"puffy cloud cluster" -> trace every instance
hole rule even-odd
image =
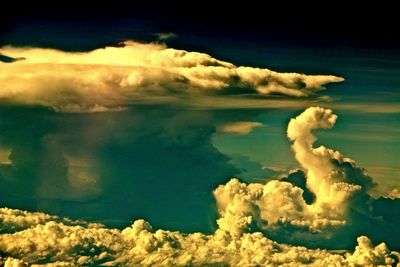
[[[312,204],[307,203],[303,196],[305,190],[284,180],[279,181],[274,180],[265,184],[255,183],[248,184],[240,183],[237,179],[233,179],[225,185],[221,185],[214,191],[219,211],[222,217],[217,221],[221,228],[241,233],[243,229],[250,229],[251,224],[256,222],[259,229],[267,229],[277,224],[288,224],[308,227],[313,231],[319,231],[328,226],[340,226],[346,223],[349,199],[362,189],[363,183],[358,184],[348,182],[345,172],[334,163],[347,164],[355,168],[354,162],[350,159],[346,158],[338,152],[321,146],[317,148],[311,147],[317,138],[312,134],[312,129],[332,127],[336,120],[336,115],[332,114],[332,110],[315,107],[310,107],[296,118],[291,120],[288,126],[288,137],[293,143],[292,147],[296,158],[305,171],[306,177],[306,186],[316,197]]]
[[[0,211],[0,233],[9,232],[14,232],[26,229],[34,226],[39,224],[43,224],[56,218],[55,216],[51,216],[43,213],[34,213],[18,210],[6,208],[2,208]]]
[[[385,197],[391,199],[400,199],[400,190],[397,188],[393,188],[390,192],[389,191]]]
[[[361,181],[349,181],[350,178],[345,175],[338,166],[345,164],[355,168],[355,162],[352,160],[343,156],[340,152],[321,146],[317,148],[313,148],[313,143],[317,140],[311,130],[322,128],[332,128],[336,121],[337,116],[332,114],[332,110],[315,107],[311,107],[306,110],[296,118],[290,120],[287,131],[288,138],[293,142],[292,147],[297,160],[306,172],[307,178],[307,185],[310,190],[318,196],[317,201],[321,203],[326,202],[340,206],[346,201],[348,196],[353,194],[353,192],[362,189],[358,186],[366,186],[373,182],[365,175]],[[337,189],[344,193],[338,199]],[[347,185],[343,184],[344,181]]]
[[[399,233],[396,226],[396,219],[400,211],[398,199],[383,198],[375,199],[369,195],[369,191],[374,188],[375,184],[367,174],[365,170],[357,167],[354,161],[344,156],[339,152],[322,146],[316,148],[312,146],[316,140],[313,130],[321,128],[331,128],[335,123],[337,116],[333,114],[331,110],[317,107],[311,107],[289,122],[287,132],[295,157],[301,166],[301,170],[291,173],[286,177],[264,183],[251,183],[247,184],[235,179],[230,180],[227,184],[219,186],[214,192],[220,217],[217,222],[220,228],[239,236],[244,233],[259,230],[275,240],[292,243],[335,248],[342,248],[350,245],[347,240],[354,238],[361,233],[373,236],[374,240],[387,240],[392,246],[399,247],[399,240],[393,237],[393,233]]]
[[[80,112],[84,111],[97,112],[110,110],[117,111],[136,103],[162,103],[175,100],[180,97],[184,97],[186,104],[203,96],[232,94],[261,96],[273,94],[279,94],[294,97],[306,97],[325,89],[324,85],[333,82],[340,82],[344,78],[328,75],[307,75],[295,73],[280,73],[265,69],[242,66],[238,67],[230,63],[215,59],[209,55],[202,53],[173,49],[160,44],[144,44],[126,40],[120,47],[108,47],[86,52],[66,52],[53,49],[33,48],[20,48],[8,46],[0,48],[0,53],[11,58],[25,58],[11,63],[0,62],[0,83],[1,91],[0,96],[3,101],[25,105],[40,105],[66,112]]]
[[[89,227],[98,227],[100,224],[90,223],[86,223],[85,221],[77,220],[71,220],[68,218],[59,218],[58,216],[50,215],[40,212],[30,212],[16,209],[4,208],[0,208],[0,234],[10,233],[14,233],[28,229],[36,226],[45,224],[49,222],[59,222],[63,223],[67,225],[79,225]]]
[[[114,266],[257,266],[321,266],[325,265],[340,266],[391,266],[398,261],[398,254],[390,251],[384,243],[374,247],[369,239],[363,236],[358,238],[358,245],[353,253],[333,252],[321,249],[308,249],[304,247],[280,244],[271,240],[264,236],[260,232],[248,233],[236,236],[222,229],[217,229],[213,235],[207,235],[200,233],[185,234],[162,230],[154,231],[149,223],[143,220],[137,220],[129,227],[122,230],[111,229],[98,225],[93,226],[67,225],[55,220],[32,225],[30,228],[10,234],[2,234],[0,240],[1,261],[7,266],[25,266],[34,264],[50,266],[83,266],[91,265]],[[21,212],[28,217],[33,214]],[[45,217],[50,215],[41,214]]]

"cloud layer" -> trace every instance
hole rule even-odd
[[[0,260],[4,262],[6,266],[26,266],[23,264],[33,264],[48,263],[52,266],[75,266],[90,265],[115,266],[250,266],[322,266],[326,265],[339,266],[390,266],[395,263],[399,255],[397,252],[391,252],[383,242],[375,247],[367,237],[362,236],[357,239],[358,244],[353,252],[330,252],[325,250],[286,245],[277,243],[267,238],[260,233],[248,233],[237,235],[223,229],[219,229],[212,235],[196,233],[186,235],[176,232],[160,230],[154,231],[149,223],[143,220],[137,220],[129,227],[122,230],[104,228],[99,225],[69,225],[59,221],[59,217],[52,220],[39,223],[33,223],[24,230],[1,235],[0,244],[0,250],[3,256]],[[13,221],[22,215],[48,217],[44,214],[33,214],[9,209],[5,211],[9,215],[8,221],[12,224],[19,225],[21,219]]]
[[[194,233],[188,234],[163,230],[153,230],[151,225],[143,220],[137,220],[131,226],[121,230],[108,228],[103,225],[71,220],[41,213],[34,213],[6,208],[0,209],[0,259],[6,266],[49,263],[58,266],[98,265],[111,266],[288,266],[389,266],[399,265],[399,252],[391,251],[385,243],[374,246],[370,238],[359,233],[369,233],[375,241],[383,237],[396,246],[396,240],[390,239],[388,235],[398,236],[397,221],[395,212],[399,212],[397,199],[383,198],[376,200],[369,197],[368,192],[374,185],[370,177],[355,165],[354,161],[343,156],[340,152],[321,146],[317,148],[312,147],[317,137],[313,134],[313,129],[333,127],[337,117],[328,109],[311,107],[289,122],[287,134],[292,143],[293,150],[302,170],[292,173],[280,180],[272,180],[264,184],[258,183],[246,184],[234,179],[216,188],[214,193],[220,217],[217,221],[218,227],[213,234]],[[307,245],[338,244],[335,248],[346,248],[349,242],[353,248],[357,238],[357,244],[353,252],[347,251],[333,251],[317,248],[313,249],[295,245],[300,242]],[[390,208],[391,212],[384,213],[382,207]],[[284,241],[284,244],[272,240]]]
[[[325,89],[324,84],[343,81],[343,78],[330,75],[307,75],[295,73],[280,73],[265,69],[241,66],[237,67],[231,63],[218,60],[207,54],[174,49],[158,44],[143,44],[127,40],[118,47],[108,47],[86,52],[66,52],[53,49],[35,48],[20,48],[8,46],[0,48],[0,53],[11,58],[25,58],[11,63],[0,62],[0,85],[2,89],[0,97],[3,101],[23,105],[39,105],[65,112],[85,112],[117,111],[138,103],[164,103],[184,98],[184,102],[191,102],[205,96],[214,95],[245,95],[264,96],[274,94],[296,97],[306,97]]]

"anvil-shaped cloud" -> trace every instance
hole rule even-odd
[[[97,112],[111,110],[120,110],[138,103],[162,103],[183,98],[187,104],[204,96],[221,95],[263,96],[277,94],[292,97],[307,97],[325,89],[324,84],[343,81],[343,78],[330,75],[308,75],[296,73],[279,73],[266,69],[234,65],[234,64],[216,59],[205,53],[191,52],[170,48],[160,44],[144,44],[127,40],[117,47],[107,47],[87,52],[66,52],[53,49],[35,48],[20,48],[9,46],[0,48],[0,54],[13,58],[25,58],[11,63],[0,62],[0,97],[2,101],[25,105],[40,105],[64,112]]]

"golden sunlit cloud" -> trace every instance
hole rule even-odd
[[[262,123],[256,122],[247,122],[243,121],[241,122],[236,122],[224,124],[217,127],[217,130],[224,133],[235,134],[248,134],[254,130],[252,129],[254,129],[263,125]]]
[[[184,103],[195,102],[197,98],[212,95],[241,95],[245,97],[252,95],[260,97],[268,95],[282,95],[292,97],[307,97],[325,89],[324,85],[334,82],[342,82],[343,78],[330,75],[308,75],[296,73],[279,73],[266,69],[243,66],[235,66],[234,64],[216,59],[205,53],[193,52],[169,48],[161,44],[144,44],[126,40],[120,47],[106,47],[87,52],[66,52],[54,49],[34,48],[20,48],[9,46],[0,48],[0,53],[13,58],[25,58],[11,63],[0,62],[0,99],[5,102],[23,105],[39,105],[52,108],[57,111],[68,112],[86,112],[117,111],[141,102],[143,98],[155,103],[164,101],[166,97],[177,99]]]
[[[389,266],[395,262],[394,257],[400,255],[396,252],[391,252],[383,242],[375,247],[367,237],[362,236],[357,239],[358,244],[353,253],[336,253],[321,249],[308,249],[304,247],[286,245],[277,243],[267,238],[260,233],[246,233],[238,236],[219,228],[213,235],[195,233],[186,235],[176,232],[161,230],[154,231],[149,223],[143,220],[137,220],[129,227],[122,230],[110,229],[100,225],[75,225],[71,222],[60,222],[61,218],[50,218],[47,214],[22,212],[18,210],[0,209],[0,214],[7,214],[2,216],[17,229],[25,228],[25,230],[15,231],[9,234],[1,234],[0,245],[0,250],[8,256],[0,258],[0,262],[8,266],[24,266],[38,262],[50,262],[54,266],[85,266],[90,265],[113,266],[202,266],[206,265],[254,266]],[[40,216],[45,219],[21,226],[21,222],[26,216],[35,218]],[[27,219],[23,222],[32,220]]]

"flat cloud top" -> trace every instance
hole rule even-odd
[[[88,112],[117,111],[138,103],[161,103],[174,100],[186,103],[208,96],[238,95],[246,97],[251,96],[282,95],[295,98],[312,96],[317,92],[325,89],[324,85],[333,82],[341,82],[343,78],[330,75],[308,75],[296,73],[279,73],[266,69],[243,66],[235,66],[234,64],[216,59],[207,54],[168,48],[164,45],[151,43],[145,44],[126,40],[118,47],[106,47],[87,52],[68,52],[52,49],[7,46],[0,48],[0,54],[19,59],[10,63],[0,62],[0,100],[7,102],[25,105],[39,105],[52,108],[57,111],[68,112]],[[218,105],[224,105],[221,101]]]

